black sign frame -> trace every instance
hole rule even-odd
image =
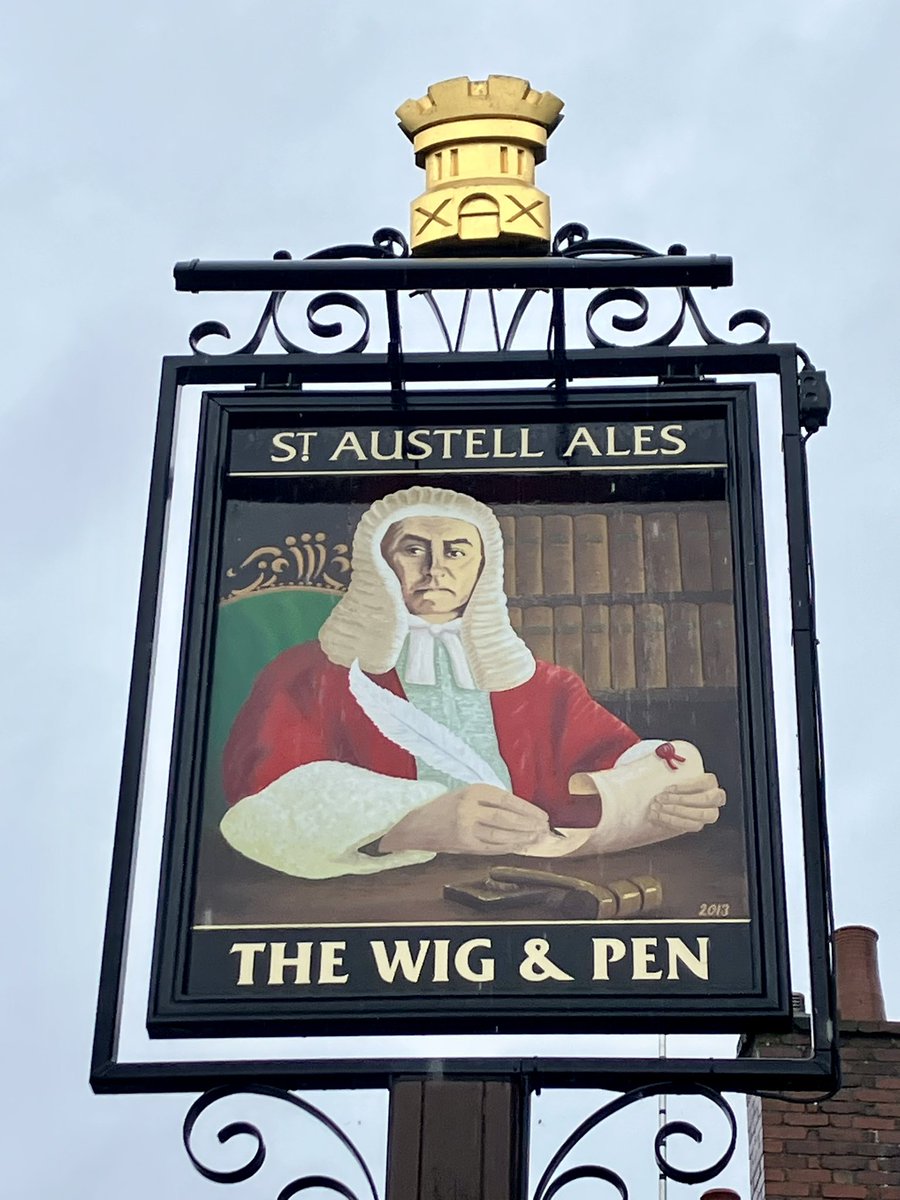
[[[493,1072],[537,1071],[545,1085],[579,1082],[613,1086],[622,1081],[715,1079],[721,1088],[818,1085],[833,1075],[833,1002],[828,939],[829,921],[826,867],[818,851],[825,838],[812,606],[807,569],[808,510],[800,417],[796,347],[791,345],[709,346],[702,348],[647,347],[631,350],[568,352],[564,372],[572,380],[657,376],[661,379],[704,379],[716,373],[759,375],[775,374],[780,381],[792,601],[808,924],[812,981],[811,1054],[794,1060],[623,1060],[546,1059],[448,1060],[441,1067],[449,1076],[482,1077]],[[417,1066],[415,1060],[291,1062],[120,1063],[116,1050],[131,863],[136,832],[143,741],[177,396],[181,385],[273,387],[330,382],[385,381],[396,393],[397,363],[388,356],[265,356],[237,354],[220,363],[202,356],[166,359],[164,363],[124,765],[96,1031],[92,1083],[98,1091],[194,1090],[201,1086],[249,1078],[294,1086],[346,1086],[348,1081],[375,1086]],[[517,352],[501,355],[469,354],[408,356],[402,375],[411,383],[435,380],[559,379],[559,365],[542,353]],[[776,1004],[769,1006],[785,1014],[783,980]],[[714,385],[692,384],[698,394]]]
[[[211,650],[225,475],[250,461],[228,464],[251,430],[286,427],[301,407],[304,426],[320,426],[319,443],[327,442],[328,429],[395,429],[400,423],[386,396],[331,392],[287,398],[277,393],[208,393],[204,396],[182,660],[149,1028],[156,1037],[369,1032],[556,1032],[634,1032],[642,1030],[737,1032],[785,1021],[789,1011],[778,815],[764,573],[753,387],[701,388],[570,390],[566,406],[567,441],[580,429],[630,421],[686,431],[705,422],[727,431],[728,496],[734,544],[744,721],[744,835],[749,849],[750,929],[718,920],[642,925],[635,930],[666,946],[676,932],[706,938],[710,962],[730,960],[748,932],[744,986],[724,987],[713,973],[690,994],[670,985],[643,996],[647,984],[607,997],[595,986],[580,995],[567,983],[548,994],[552,980],[505,998],[472,986],[455,996],[421,988],[380,987],[368,956],[365,927],[256,929],[189,931],[198,841],[204,716],[210,712]],[[286,987],[251,996],[223,977],[238,965],[233,946],[286,945],[317,936],[347,953],[350,978],[342,987],[306,995]],[[501,428],[512,420],[535,431],[559,428],[560,412],[541,391],[493,391],[411,395],[401,423],[408,429],[423,425]],[[467,924],[457,914],[450,949],[470,938],[491,942],[491,959],[506,965],[506,988],[516,982],[515,961],[531,937],[553,937],[552,950],[580,934],[578,951],[566,944],[565,950],[583,965],[595,934],[616,932],[618,927],[589,923]],[[192,959],[203,958],[226,994],[204,998],[202,987],[188,988]],[[414,922],[378,930],[379,941],[438,937],[447,931]],[[411,461],[407,475],[391,475],[392,484],[453,482],[441,473],[415,471]],[[614,472],[620,489],[648,459],[622,467],[608,460],[601,470]],[[368,968],[368,985],[362,995],[351,993],[355,978]],[[269,457],[257,456],[262,477],[274,475]],[[576,477],[579,492],[591,486],[587,467]],[[292,474],[317,479],[308,466]],[[672,482],[676,468],[656,470]],[[541,495],[549,478],[542,474],[536,481]],[[512,463],[517,476],[529,464]],[[478,473],[467,465],[464,479]]]

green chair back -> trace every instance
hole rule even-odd
[[[217,824],[226,809],[221,770],[222,756],[230,728],[261,670],[280,653],[291,646],[314,639],[324,621],[343,594],[319,589],[281,588],[256,593],[220,604],[216,623],[212,690],[211,694],[204,788],[204,819]]]

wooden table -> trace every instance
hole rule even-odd
[[[475,909],[444,897],[444,885],[475,884],[485,880],[492,865],[506,864],[569,875],[598,884],[636,876],[653,876],[661,882],[663,906],[651,915],[663,919],[694,919],[706,915],[709,905],[729,907],[708,915],[738,917],[748,916],[742,839],[738,830],[714,828],[647,847],[611,855],[545,859],[504,856],[439,855],[429,863],[384,871],[379,874],[323,880],[298,879],[256,864],[231,849],[217,831],[210,831],[201,849],[194,914],[198,925],[302,925],[473,922],[551,918],[546,904],[518,905],[490,911]]]

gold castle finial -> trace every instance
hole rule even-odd
[[[431,85],[423,98],[404,102],[397,110],[401,128],[413,142],[417,165],[426,169],[426,191],[411,203],[411,250],[416,255],[495,253],[543,253],[549,247],[551,236],[549,197],[534,186],[535,165],[545,160],[547,139],[560,122],[563,102],[552,93],[533,90],[527,80],[510,76],[492,75],[482,82],[463,76]]]

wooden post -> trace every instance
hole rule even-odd
[[[503,1079],[466,1081],[419,1077],[395,1080],[391,1087],[386,1200],[526,1200],[528,1147],[528,1087],[520,1076]]]

